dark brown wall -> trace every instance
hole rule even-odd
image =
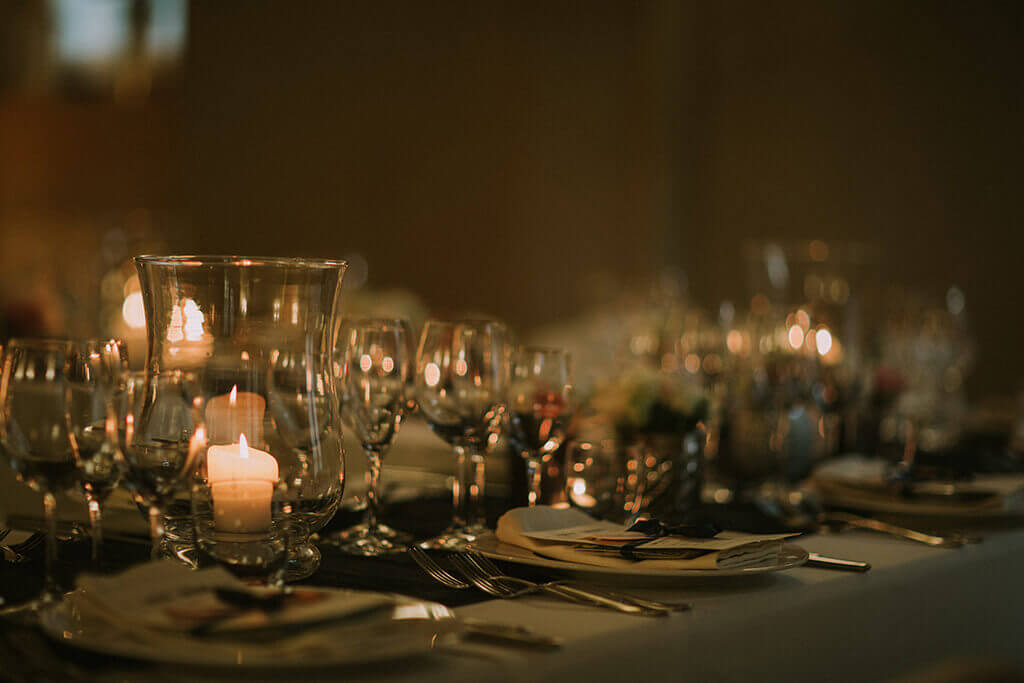
[[[556,319],[577,307],[590,274],[606,270],[627,281],[663,265],[684,265],[695,297],[706,304],[749,296],[739,245],[748,238],[855,240],[880,244],[882,281],[916,283],[938,294],[955,282],[965,290],[981,354],[973,385],[978,393],[1018,391],[1024,372],[1024,320],[1016,308],[1021,253],[1022,53],[1024,2],[742,1],[358,2],[257,0],[241,3],[192,1],[185,81],[170,97],[139,108],[0,101],[0,218],[22,211],[130,210],[140,205],[174,214],[171,248],[200,251],[367,256],[373,286],[409,286],[436,309],[492,311],[522,328]]]
[[[604,2],[304,3],[301,13],[285,2],[194,3],[186,98],[188,104],[183,168],[197,246],[205,250],[343,255],[358,250],[369,260],[372,285],[411,287],[437,309],[492,311],[521,327],[573,311],[579,281],[601,269],[632,276],[648,270],[674,217],[680,149],[673,112],[678,109],[681,13],[673,4]]]
[[[1021,126],[1024,101],[1024,4],[1009,2],[707,2],[698,4],[698,124],[694,129],[699,200],[692,235],[700,257],[686,260],[694,281],[714,295],[742,297],[744,279],[728,276],[742,267],[734,242],[746,237],[873,241],[882,248],[882,281],[915,284],[939,295],[954,282],[964,289],[980,349],[973,387],[985,392],[1018,392],[1024,372],[1024,318],[1017,304],[1021,287],[1024,214],[1021,189],[1024,137]]]

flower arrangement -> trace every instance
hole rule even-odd
[[[693,430],[698,423],[706,418],[708,411],[708,397],[703,389],[679,374],[671,373],[644,366],[636,366],[630,368],[612,380],[598,383],[590,402],[592,408],[605,419],[612,423],[620,435],[641,434],[684,434]]]

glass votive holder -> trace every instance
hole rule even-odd
[[[192,507],[196,541],[202,563],[212,560],[243,579],[260,581],[272,585],[282,585],[285,577],[291,524],[287,514],[288,505],[277,493],[277,480],[265,477],[237,476],[237,472],[218,471],[214,457],[212,469],[210,463],[198,463],[192,485]],[[231,447],[213,446],[208,449],[216,456],[217,450]],[[245,454],[239,460],[259,460]]]

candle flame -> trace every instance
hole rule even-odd
[[[249,456],[247,441],[245,437],[244,433],[240,433],[239,438],[239,456],[242,458],[248,458]]]
[[[235,405],[237,401],[237,385],[234,385],[230,393],[229,398],[229,405]]]

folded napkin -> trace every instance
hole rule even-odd
[[[216,567],[194,571],[173,559],[139,565],[114,576],[84,575],[77,582],[76,604],[110,621],[143,629],[187,633],[202,629],[204,633],[238,633],[282,627],[295,627],[362,616],[391,609],[396,599],[387,595],[367,592],[310,590],[299,588],[285,594],[271,590],[250,587],[224,569]]]
[[[758,535],[725,531],[711,538],[697,538],[666,536],[651,540],[637,549],[643,551],[664,554],[665,558],[632,560],[615,554],[622,545],[644,539],[644,535],[630,532],[620,525],[597,521],[577,509],[537,506],[511,509],[498,520],[496,535],[501,542],[525,548],[539,555],[572,563],[612,568],[632,569],[641,568],[652,570],[729,569],[776,563],[783,539],[796,534]]]

